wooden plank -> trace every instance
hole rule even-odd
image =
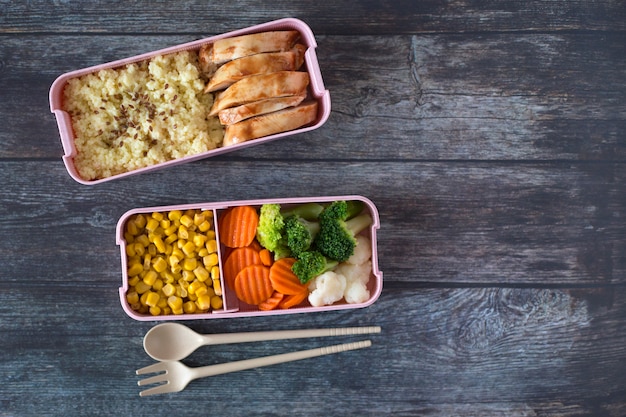
[[[520,160],[600,160],[623,161],[626,156],[626,146],[622,137],[626,127],[626,110],[622,98],[626,92],[623,78],[626,71],[625,39],[623,34],[609,35],[604,34],[506,35],[351,37],[320,37],[318,55],[326,88],[331,91],[332,111],[330,119],[321,129],[290,139],[290,146],[258,147],[252,151],[238,152],[237,157],[271,159],[435,160]],[[133,44],[118,36],[77,38],[59,35],[52,46],[37,36],[10,38],[0,45],[0,56],[11,56],[12,65],[5,68],[0,86],[0,112],[6,116],[7,128],[0,131],[0,158],[32,157],[57,158],[62,153],[55,121],[44,98],[55,78],[65,72],[184,42],[186,37],[148,36]]]
[[[362,310],[264,318],[226,319],[187,323],[194,329],[203,333],[315,327],[382,325],[383,333],[371,336],[373,347],[359,351],[214,377],[208,380],[194,381],[182,393],[144,401],[157,403],[161,413],[176,413],[178,409],[211,409],[212,413],[223,415],[335,415],[341,411],[341,415],[559,415],[574,416],[623,414],[626,377],[623,372],[626,310],[624,286],[617,287],[536,289],[528,288],[385,289],[377,304]],[[84,414],[74,406],[88,404],[91,412],[108,415],[136,408],[139,390],[133,370],[151,363],[141,347],[141,338],[153,323],[132,322],[116,304],[114,285],[95,287],[72,285],[52,294],[43,284],[9,289],[3,281],[0,286],[7,296],[0,305],[0,317],[12,317],[4,321],[0,352],[16,352],[12,346],[20,346],[18,355],[1,354],[0,371],[4,377],[0,392],[4,412],[13,415]],[[250,345],[226,345],[202,348],[185,361],[191,367],[363,339],[348,336],[344,338],[269,342]]]
[[[146,6],[143,2],[107,1],[93,1],[81,5],[62,2],[50,7],[49,3],[40,1],[3,2],[0,9],[0,32],[9,33],[40,32],[109,33],[113,32],[134,33],[198,33],[215,34],[285,17],[301,17],[318,32],[343,35],[354,34],[423,33],[450,32],[522,31],[605,30],[624,30],[626,18],[623,3],[617,0],[573,1],[512,1],[504,3],[484,2],[441,2],[432,0],[416,2],[400,2],[389,0],[374,3],[353,1],[313,4],[304,0],[275,1],[269,9],[261,2],[247,3],[243,14],[241,2],[222,3],[217,7],[202,1],[186,1]]]
[[[564,285],[626,283],[625,198],[626,170],[623,164],[572,164],[476,163],[305,162],[255,161],[253,169],[250,162],[217,158],[90,187],[71,181],[60,161],[0,162],[0,180],[5,190],[0,200],[7,239],[0,241],[0,262],[12,270],[6,279],[17,284],[26,276],[47,275],[48,265],[62,261],[68,268],[54,279],[65,281],[64,275],[95,274],[93,280],[118,280],[119,257],[115,243],[114,228],[118,218],[130,208],[211,201],[325,195],[360,194],[372,199],[379,209],[382,226],[378,236],[380,265],[387,281],[427,283],[466,283]],[[57,185],[52,191],[42,177],[53,178]],[[36,255],[41,261],[34,264],[29,260]],[[46,251],[41,251],[41,241],[47,242]]]

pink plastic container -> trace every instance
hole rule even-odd
[[[382,290],[382,274],[378,266],[377,239],[376,233],[380,226],[378,211],[372,201],[364,197],[355,195],[342,196],[319,197],[309,198],[289,198],[269,200],[249,200],[169,206],[139,208],[128,211],[119,219],[117,226],[117,243],[120,247],[121,254],[122,284],[119,290],[121,304],[124,310],[131,318],[141,321],[184,320],[257,316],[317,312],[346,309],[362,308],[370,305],[377,300]],[[226,209],[238,206],[250,205],[258,209],[262,204],[271,203],[279,203],[283,209],[298,204],[315,202],[324,204],[339,200],[354,200],[361,201],[364,205],[364,213],[369,213],[373,219],[371,225],[365,230],[361,234],[369,238],[371,243],[371,274],[366,286],[369,293],[369,298],[363,302],[349,304],[343,299],[333,304],[319,307],[313,307],[306,298],[300,305],[287,309],[261,310],[255,305],[247,304],[239,300],[233,290],[225,283],[223,270],[227,248],[219,244],[218,249],[220,276],[220,284],[222,291],[222,308],[204,313],[159,315],[155,317],[149,313],[141,313],[132,308],[126,297],[129,287],[127,243],[124,237],[127,223],[134,215],[141,213],[149,216],[154,212],[168,212],[174,210],[186,210],[193,209],[208,210],[213,211],[215,231],[219,242],[219,232],[218,221]]]
[[[49,94],[50,107],[56,118],[64,153],[63,160],[67,170],[71,177],[78,182],[87,185],[91,185],[131,175],[147,172],[220,154],[278,139],[316,129],[325,123],[329,116],[331,104],[329,92],[325,89],[316,55],[317,44],[310,28],[303,22],[297,19],[286,18],[179,45],[111,62],[66,73],[57,78],[52,85]],[[244,142],[226,147],[222,147],[198,154],[165,162],[128,172],[96,180],[88,180],[81,178],[74,164],[73,158],[76,153],[73,130],[69,114],[63,110],[63,91],[68,80],[104,69],[123,67],[128,64],[146,60],[156,56],[185,50],[198,49],[203,45],[212,43],[219,39],[274,30],[298,30],[301,35],[301,41],[307,48],[305,55],[304,67],[310,76],[309,95],[318,102],[318,112],[317,119],[310,125],[294,130]]]

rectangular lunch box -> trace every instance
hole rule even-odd
[[[317,45],[311,29],[302,21],[292,18],[287,18],[270,22],[167,48],[74,71],[59,76],[52,85],[49,94],[50,107],[56,118],[60,135],[61,142],[64,152],[63,161],[70,176],[79,183],[87,185],[92,185],[111,180],[197,160],[305,132],[316,129],[326,122],[330,114],[330,98],[329,91],[325,89],[316,55],[316,49]],[[282,31],[285,30],[297,30],[300,35],[299,43],[304,45],[305,49],[303,66],[301,70],[309,73],[309,84],[307,88],[308,100],[314,100],[317,104],[317,116],[313,122],[296,129],[270,135],[227,146],[219,146],[214,149],[174,159],[102,178],[90,179],[81,178],[74,161],[77,151],[75,145],[75,138],[70,115],[64,108],[63,98],[64,90],[69,80],[89,74],[94,74],[104,69],[118,69],[134,63],[145,61],[157,56],[188,50],[198,50],[205,45],[212,44],[218,40],[243,35],[272,31]]]
[[[380,226],[379,214],[373,202],[364,197],[356,195],[339,196],[304,198],[288,198],[268,200],[248,200],[140,208],[133,209],[122,215],[117,224],[116,235],[121,255],[122,284],[119,291],[122,308],[132,318],[139,321],[182,320],[224,318],[317,312],[367,307],[377,300],[382,290],[382,272],[378,269],[377,232]],[[365,298],[358,301],[346,302],[346,298],[341,298],[331,304],[314,307],[306,296],[296,304],[283,308],[263,309],[261,304],[250,304],[241,300],[231,284],[227,283],[226,265],[233,250],[222,243],[219,226],[227,214],[235,208],[252,207],[258,214],[263,204],[279,204],[282,211],[310,203],[317,203],[325,207],[332,202],[342,200],[356,202],[363,207],[361,214],[369,214],[372,222],[359,233],[371,247],[369,277],[362,281],[367,289]],[[173,247],[185,247],[174,238],[168,239],[163,231],[174,224],[172,218],[177,218],[177,224],[189,224],[189,230],[195,229],[202,236],[196,247],[202,247],[197,253],[199,258],[214,256],[214,260],[199,269],[202,273],[196,276],[196,263],[181,267],[183,260],[172,262],[168,257],[173,254]],[[167,282],[171,282],[178,292],[179,306],[168,306],[164,299],[173,294],[173,287],[168,291],[164,288]],[[202,244],[207,243],[206,236],[210,239],[215,238],[217,246],[206,252]],[[166,278],[173,269],[168,268],[177,263],[179,272],[175,279]],[[162,253],[170,252],[160,260],[155,248],[147,248],[151,245],[164,247]],[[199,282],[201,276],[207,284],[209,293],[204,288],[201,292],[189,286],[202,286]],[[160,226],[163,240],[157,241],[150,233]],[[199,296],[203,295],[207,308],[200,310]],[[152,302],[147,301],[151,293],[159,293]],[[139,231],[135,230],[138,217],[142,217]],[[189,303],[190,309],[180,307],[181,302]],[[161,305],[154,312],[149,305]],[[191,224],[194,215],[198,215],[195,221],[195,226]],[[159,274],[145,271],[159,269]],[[172,245],[169,251],[164,248],[168,244]],[[187,214],[187,222],[180,216]],[[187,273],[190,278],[179,278]],[[188,236],[189,242],[196,237]],[[146,241],[142,244],[138,243],[141,239]],[[163,268],[156,268],[159,262]],[[208,252],[216,252],[216,257]],[[253,248],[256,242],[248,246]],[[195,291],[196,296],[189,295]],[[262,261],[250,262],[258,264]],[[182,290],[187,285],[187,291]],[[207,219],[209,224],[203,223]]]

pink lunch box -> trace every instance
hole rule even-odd
[[[179,320],[205,319],[302,313],[361,308],[371,305],[377,300],[382,290],[382,273],[379,269],[377,247],[377,231],[380,227],[379,214],[373,202],[364,197],[356,195],[340,196],[305,198],[288,198],[268,200],[248,200],[140,208],[133,209],[125,213],[118,221],[116,234],[121,253],[122,285],[119,289],[120,300],[123,309],[131,318],[141,321]],[[218,244],[219,271],[222,304],[220,308],[201,313],[191,313],[160,315],[153,315],[148,312],[141,312],[131,307],[127,298],[129,287],[129,258],[125,236],[127,222],[138,214],[143,214],[147,217],[155,212],[164,213],[174,210],[207,210],[212,211],[217,242],[220,234],[218,222],[227,209],[239,206],[252,206],[258,210],[263,204],[272,203],[278,203],[283,208],[305,203],[319,203],[323,205],[338,200],[350,200],[362,202],[364,206],[363,213],[367,213],[372,217],[372,222],[361,234],[369,238],[371,245],[371,271],[366,287],[370,297],[365,301],[351,304],[342,299],[332,304],[319,307],[312,306],[307,299],[295,306],[287,309],[262,310],[256,305],[251,305],[239,300],[234,291],[225,281],[223,272],[227,249],[222,243]]]
[[[325,89],[315,51],[317,45],[311,29],[302,21],[292,18],[286,18],[179,45],[67,73],[58,77],[52,85],[49,94],[50,107],[56,118],[64,152],[63,161],[70,176],[79,183],[87,185],[92,185],[119,178],[160,169],[179,164],[197,160],[251,146],[316,129],[325,123],[330,114],[330,93]],[[301,41],[307,48],[304,61],[304,66],[310,77],[309,95],[318,102],[318,114],[316,120],[311,124],[301,128],[248,141],[169,161],[100,179],[88,180],[81,178],[74,164],[73,158],[76,153],[73,131],[70,116],[63,108],[63,90],[69,79],[96,72],[102,69],[117,68],[133,63],[149,59],[156,56],[185,50],[198,49],[205,44],[209,44],[219,39],[273,30],[296,30],[300,32]]]

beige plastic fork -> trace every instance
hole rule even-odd
[[[372,345],[370,340],[341,344],[300,351],[232,362],[195,368],[188,367],[180,362],[174,361],[161,362],[136,370],[136,375],[142,375],[156,373],[160,374],[138,381],[138,386],[143,386],[158,383],[162,384],[140,392],[140,396],[145,396],[182,391],[191,381],[196,379],[249,369],[293,361],[364,348]]]

